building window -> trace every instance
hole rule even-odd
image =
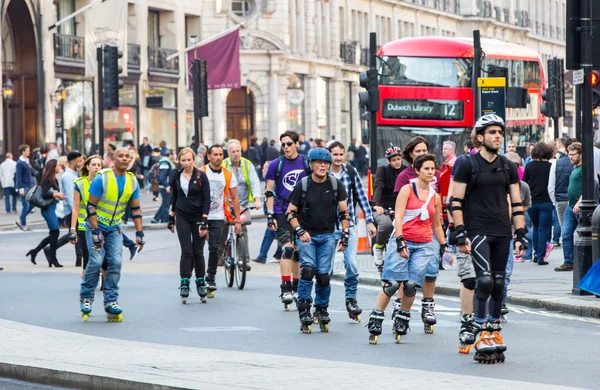
[[[135,138],[138,136],[138,90],[137,85],[129,84],[125,84],[119,92],[119,101],[120,105],[118,109],[108,110],[104,110],[104,141],[105,151],[109,143],[117,147],[124,146],[126,142],[131,141],[135,144],[139,139]]]
[[[177,145],[177,112],[176,89],[172,88],[158,87],[151,87],[147,94],[146,98],[148,110],[148,129],[140,129],[140,138],[147,137],[152,145],[156,147],[164,140],[166,142],[169,149],[176,149]]]
[[[253,9],[253,5],[250,0],[232,0],[231,4],[232,10],[233,13],[239,17],[246,17],[251,13]]]
[[[92,154],[94,138],[93,136],[94,104],[93,83],[89,81],[78,81],[64,80],[65,93],[64,108],[57,116],[62,122],[56,129],[65,129],[66,144],[71,146],[72,150],[78,150],[87,155]]]
[[[56,3],[55,1],[56,19],[57,21],[75,12],[75,0],[60,0]],[[75,17],[58,26],[58,34],[76,36],[76,30]]]
[[[328,114],[329,110],[329,79],[321,77],[317,77],[316,82],[316,92],[317,134],[317,138],[325,140],[329,140],[329,118]]]
[[[288,88],[288,94],[289,110],[288,114],[290,126],[290,129],[299,133],[305,133],[305,124],[304,117],[305,103],[304,80],[304,75],[295,74],[290,77],[290,82]]]
[[[160,47],[160,15],[159,11],[150,10],[148,13],[148,46],[153,47]]]
[[[352,96],[352,82],[344,82],[341,86],[341,128],[340,128],[342,137],[341,141],[348,145],[350,140],[355,138],[355,134],[353,133],[352,108],[354,103]]]

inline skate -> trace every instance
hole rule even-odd
[[[207,298],[208,293],[207,286],[204,278],[202,277],[200,278],[196,278],[195,280],[197,292],[199,296],[202,303],[206,303],[207,301],[206,296]]]
[[[327,311],[327,306],[316,306],[315,304],[315,312],[314,316],[318,324],[321,332],[328,332],[328,325],[330,321],[329,313]]]
[[[346,298],[346,308],[348,312],[349,318],[359,323],[361,322],[361,319],[360,314],[362,313],[362,309],[358,306],[356,298]]]
[[[506,306],[506,304],[503,300],[501,311],[501,315],[500,320],[502,323],[506,323],[507,321],[507,315],[509,312],[509,311]]]
[[[214,298],[217,288],[215,280],[215,275],[207,274],[205,278],[205,281],[207,285],[208,295],[207,293],[208,298]]]
[[[478,327],[474,324],[474,318],[472,314],[465,314],[461,316],[461,326],[459,332],[459,347],[458,352],[462,354],[469,354],[471,349],[471,345],[476,342],[476,335]]]
[[[369,339],[369,344],[377,344],[379,336],[382,332],[382,324],[384,320],[385,316],[384,312],[377,310],[373,310],[369,318],[369,322],[367,325],[370,334]]]
[[[292,285],[290,281],[285,281],[280,285],[281,293],[280,295],[281,301],[284,305],[284,310],[286,311],[290,311],[290,307],[293,302],[294,302],[292,290]]]
[[[92,310],[92,305],[95,299],[91,298],[81,298],[80,301],[81,314],[83,318],[84,322],[86,322]]]
[[[298,294],[298,286],[299,280],[293,280],[292,283],[292,295],[294,303],[297,302]]]
[[[484,324],[477,324],[480,330],[478,339],[475,345],[476,352],[474,358],[478,363],[493,364],[497,362],[504,362],[504,355],[503,353],[506,348],[504,344],[498,345],[496,341],[497,337],[502,343],[502,339],[498,330],[494,330],[492,324],[486,323]],[[497,334],[493,334],[497,332]]]
[[[311,313],[311,301],[304,299],[298,299],[297,305],[301,327],[300,328],[301,332],[308,334],[312,333],[312,327],[313,317]]]
[[[109,322],[122,322],[123,317],[122,316],[122,309],[118,306],[118,302],[114,301],[113,302],[109,302],[105,303],[105,310],[107,314],[107,318]]]
[[[431,298],[425,298],[420,302],[422,302],[421,315],[422,320],[424,324],[424,332],[427,334],[434,334],[434,326],[437,322],[434,311],[435,305],[435,301]]]
[[[179,286],[180,291],[180,295],[182,304],[186,304],[189,296],[189,291],[190,279],[188,278],[181,278],[180,283],[180,288]]]
[[[409,324],[411,316],[410,312],[401,309],[396,315],[393,325],[393,332],[396,336],[395,341],[397,344],[401,342],[402,336],[406,335],[409,329],[410,329]]]

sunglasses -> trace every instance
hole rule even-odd
[[[496,134],[503,135],[504,132],[501,130],[491,129],[493,130],[489,130],[488,129],[487,134],[494,135]]]
[[[295,142],[282,142],[282,147],[291,147],[294,143]]]

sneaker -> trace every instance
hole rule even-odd
[[[19,228],[20,230],[25,231],[27,227],[22,225],[20,222],[21,221],[15,221],[15,223]]]
[[[531,258],[521,258],[522,263],[523,262],[530,263],[533,261]]]
[[[548,243],[546,247],[546,252],[543,259],[545,261],[549,256],[554,247],[554,244],[552,243]]]
[[[525,260],[520,257],[514,257],[514,262],[519,262],[517,263],[525,262],[523,261]]]
[[[273,259],[268,260],[268,263],[280,263],[281,259],[271,258]]]
[[[556,247],[561,247],[561,243],[559,242],[552,242],[553,246]]]
[[[539,262],[537,264],[541,266],[546,265],[547,265],[550,263],[544,260],[541,261],[537,261]]]
[[[130,255],[130,260],[132,260],[136,257],[138,253],[138,249],[137,245],[134,245],[129,247]]]
[[[158,221],[153,218],[154,219],[151,219],[150,223],[152,224],[156,224],[160,222]]]
[[[160,201],[159,200],[157,197],[153,197],[153,201],[156,202]]]
[[[250,260],[253,262],[255,262],[260,264],[264,264],[267,262],[264,260],[262,260],[258,258]]]
[[[573,265],[571,264],[562,264],[554,269],[554,271],[560,272],[563,271],[573,271]]]

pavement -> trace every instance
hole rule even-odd
[[[365,325],[381,287],[364,283],[359,286],[358,298],[363,311],[361,324],[349,320],[344,305],[344,293],[341,281],[333,281],[329,311],[332,319],[329,333],[321,333],[316,327],[310,335],[300,333],[296,309],[286,313],[279,301],[279,264],[253,265],[244,291],[225,287],[222,268],[218,272],[216,297],[201,305],[194,292],[187,305],[181,305],[179,297],[179,245],[175,235],[162,228],[147,231],[145,248],[135,260],[123,262],[119,302],[124,311],[123,323],[107,323],[102,308],[102,298],[97,294],[90,319],[84,323],[79,312],[79,268],[74,267],[73,248],[68,245],[59,250],[58,257],[64,268],[57,269],[29,263],[23,254],[48,233],[42,228],[28,233],[16,230],[0,232],[0,263],[5,269],[0,276],[0,376],[58,387],[85,389],[282,389],[326,388],[359,389],[405,385],[420,388],[451,389],[465,385],[494,389],[597,389],[597,346],[600,342],[600,319],[571,315],[509,303],[510,315],[503,333],[508,347],[507,362],[493,366],[479,365],[469,356],[457,354],[457,336],[460,306],[457,297],[440,295],[436,298],[437,322],[434,335],[423,334],[418,303],[412,310],[411,332],[397,345],[391,332],[391,306],[387,309],[384,330],[378,345],[370,345]],[[257,254],[267,221],[257,219],[249,228],[250,254]],[[452,271],[444,271],[441,280],[448,274],[448,284],[455,288],[459,283]],[[524,265],[536,270],[532,264],[516,264],[515,278]],[[0,380],[1,389],[7,380]]]

